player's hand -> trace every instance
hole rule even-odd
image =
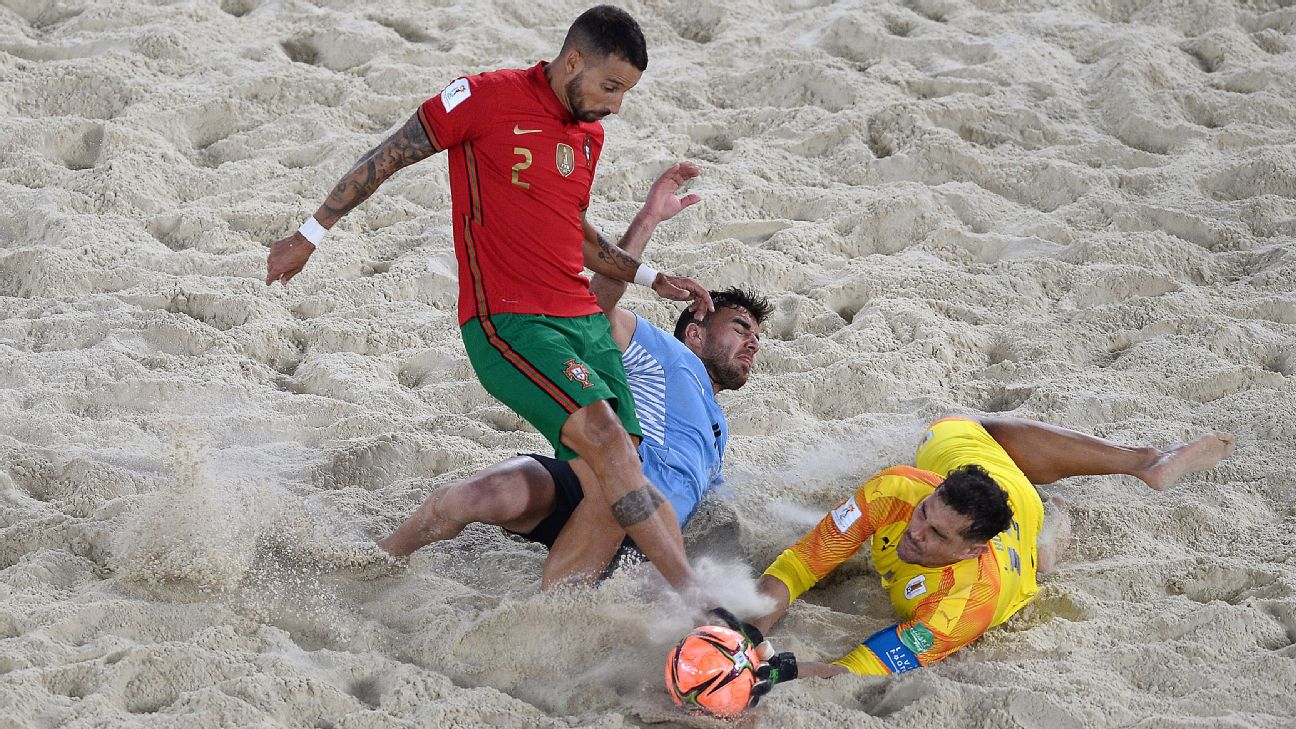
[[[659,295],[665,298],[677,301],[692,301],[693,305],[689,308],[697,315],[704,317],[715,310],[708,290],[693,280],[685,277],[679,277],[658,273],[657,277],[652,284],[652,289]]]
[[[295,233],[272,244],[267,260],[267,275],[265,283],[269,285],[276,281],[286,284],[303,269],[315,249],[314,245],[298,232]]]
[[[691,162],[686,161],[673,164],[653,183],[642,209],[641,213],[658,222],[670,219],[686,208],[701,201],[697,194],[689,194],[682,197],[677,197],[678,190],[690,180],[700,175],[700,169]]]
[[[707,611],[709,615],[722,621],[726,626],[742,635],[755,648],[760,659],[764,661],[756,670],[759,681],[753,685],[749,708],[757,705],[762,697],[770,692],[775,685],[796,679],[798,675],[797,660],[792,652],[775,653],[773,648],[756,626],[740,620],[730,611],[720,606]]]
[[[765,663],[758,667],[756,673],[761,680],[752,686],[751,696],[748,706],[753,707],[757,705],[762,697],[769,693],[775,685],[796,679],[798,675],[797,660],[792,652],[784,652],[773,656]]]

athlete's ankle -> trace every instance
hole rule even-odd
[[[1128,448],[1135,454],[1134,467],[1124,472],[1147,482],[1152,475],[1157,466],[1161,464],[1168,452],[1152,446],[1132,446]]]

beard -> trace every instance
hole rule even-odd
[[[728,358],[722,359],[709,352],[704,351],[701,359],[711,379],[719,386],[720,390],[736,390],[744,386],[748,378],[749,371],[744,371],[744,364]]]
[[[573,117],[580,121],[588,123],[596,122],[607,116],[611,112],[593,110],[586,107],[585,97],[581,90],[580,86],[584,71],[569,79],[565,87],[565,91]]]

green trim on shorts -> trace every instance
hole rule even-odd
[[[613,342],[607,318],[601,314],[579,317],[560,317],[520,314],[501,314],[473,317],[460,328],[468,356],[484,389],[534,426],[554,447],[555,457],[567,461],[578,455],[561,443],[561,429],[572,412],[601,400],[609,401],[629,435],[642,436],[619,348]]]

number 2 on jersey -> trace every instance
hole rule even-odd
[[[515,185],[528,190],[531,184],[521,181],[519,177],[520,172],[529,168],[533,162],[532,153],[528,148],[516,147],[513,151],[514,154],[523,156],[523,160],[513,165],[511,181]]]

